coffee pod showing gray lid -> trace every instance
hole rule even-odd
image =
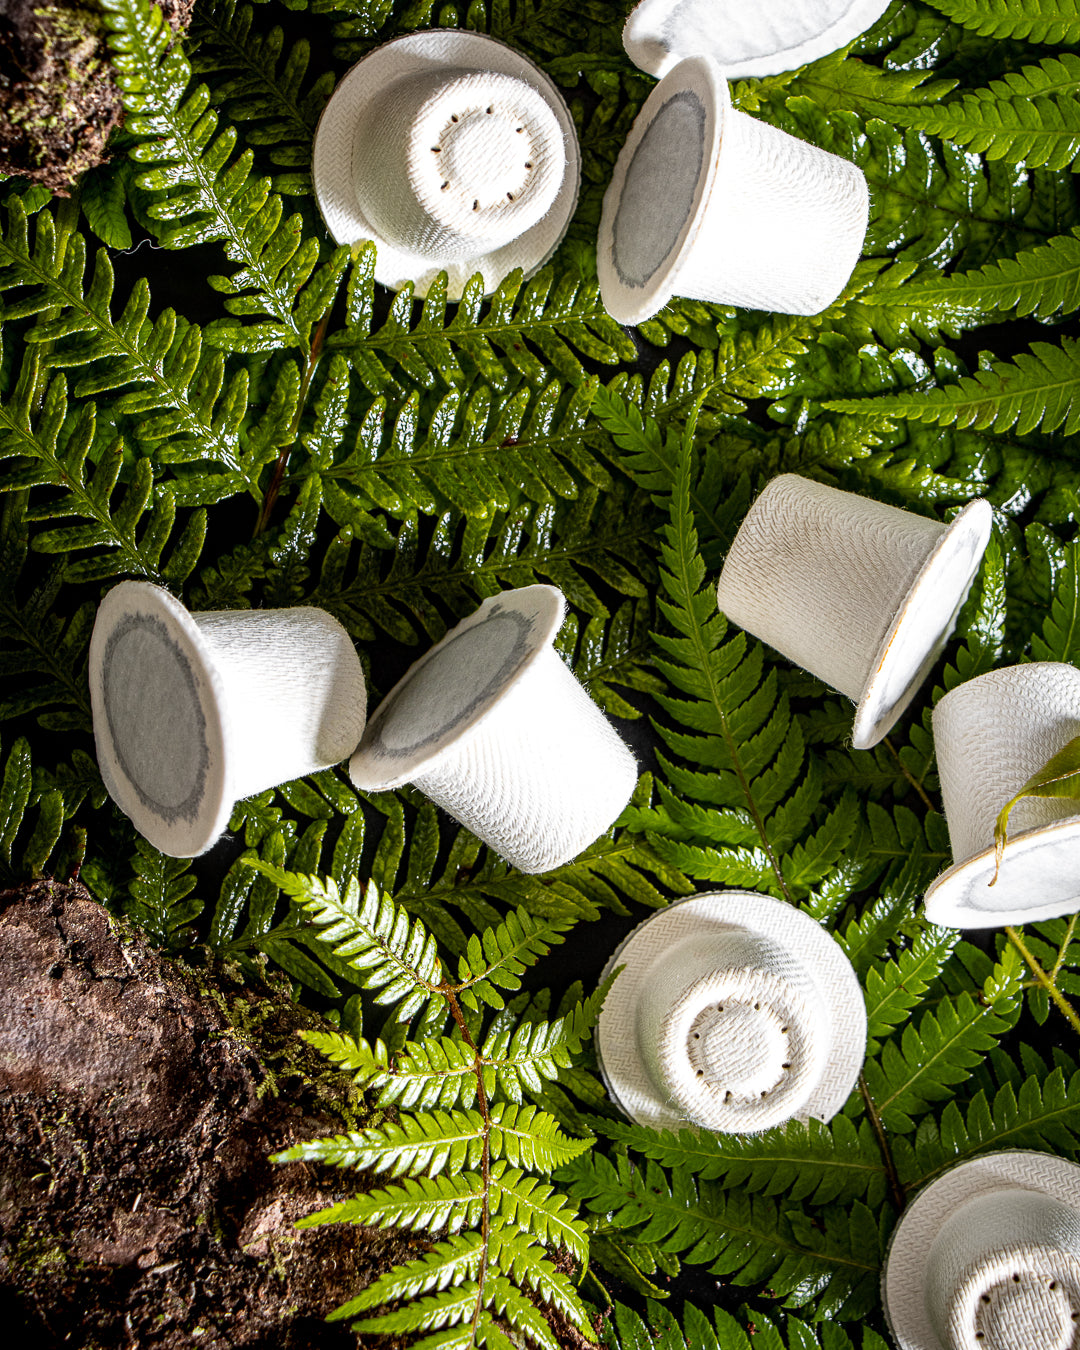
[[[552,647],[565,612],[565,597],[554,586],[534,585],[492,596],[419,659],[379,705],[348,768],[354,785],[368,792],[412,784],[523,873],[541,873],[568,862],[610,827],[630,799],[638,777],[634,757]]]
[[[99,608],[90,644],[89,677],[98,765],[109,795],[151,845],[169,856],[190,857],[205,852],[225,829],[236,801],[342,761],[356,746],[366,721],[366,686],[357,653],[345,629],[328,613],[312,607],[191,613],[167,591],[152,584],[127,581],[110,590]]]
[[[841,947],[817,922],[791,905],[750,892],[733,890],[690,897],[654,914],[633,930],[608,962],[603,977],[622,967],[605,999],[594,1042],[604,1081],[615,1104],[638,1125],[675,1130],[693,1125],[718,1133],[755,1133],[794,1119],[829,1119],[840,1110],[854,1086],[864,1060],[867,1022],[864,1000],[855,972]]]
[[[1080,1343],[1080,1166],[1043,1153],[1012,1151],[987,1154],[953,1168],[921,1192],[906,1208],[891,1239],[882,1280],[885,1313],[899,1350],[1074,1350]]]
[[[742,0],[641,0],[628,18],[623,31],[623,44],[632,61],[641,69],[655,76],[663,76],[682,58],[705,54],[719,62],[729,79],[770,75],[794,69],[831,53],[853,41],[885,12],[892,0]]]
[[[580,152],[572,118],[554,82],[527,58],[495,39],[468,31],[435,29],[398,38],[376,49],[347,71],[325,108],[315,134],[312,177],[317,201],[331,236],[341,245],[371,239],[377,244],[375,279],[396,291],[411,279],[422,297],[441,270],[449,274],[449,299],[459,299],[470,276],[481,273],[488,294],[516,267],[531,275],[551,256],[563,236],[576,205],[580,176]]]
[[[730,619],[856,703],[852,745],[861,750],[877,745],[905,710],[945,646],[989,540],[993,509],[983,499],[968,503],[948,525],[787,473],[771,480],[750,509],[724,562],[718,586],[718,607]]]
[[[675,296],[800,315],[815,315],[839,297],[859,257],[867,225],[869,199],[865,176],[855,165],[734,109],[721,68],[707,56],[682,61],[652,90],[625,142],[604,200],[598,239],[597,264],[603,304],[620,323],[635,324],[652,317]]]
[[[925,897],[926,915],[933,923],[960,928],[983,928],[1036,921],[1072,913],[1080,908],[1080,816],[1077,802],[1062,798],[1024,798],[1012,808],[1000,871],[996,868],[994,834],[997,815],[1031,777],[1080,732],[1080,671],[1067,663],[1039,662],[995,670],[957,686],[938,701],[933,714],[934,742],[954,864],[933,882]]]

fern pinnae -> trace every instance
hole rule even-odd
[[[997,37],[1025,38],[1035,43],[1059,43],[1073,45],[1080,43],[1080,5],[1077,0],[929,0],[932,5],[953,20],[982,34]]]
[[[457,980],[450,978],[425,927],[370,883],[364,898],[354,875],[342,896],[336,880],[286,871],[273,862],[251,856],[245,860],[308,912],[320,930],[317,941],[337,961],[351,966],[401,1023],[411,1023],[423,1007],[442,1010],[427,1022],[437,1032],[427,1039],[366,1042],[337,1032],[311,1032],[305,1037],[359,1085],[377,1091],[381,1108],[397,1108],[395,1118],[364,1129],[299,1144],[279,1155],[277,1161],[318,1161],[341,1168],[388,1174],[395,1185],[358,1196],[309,1217],[306,1222],[376,1223],[424,1229],[477,1230],[460,1241],[445,1240],[427,1257],[387,1276],[376,1293],[345,1304],[339,1317],[376,1307],[379,1297],[412,1299],[404,1308],[362,1319],[358,1326],[369,1331],[415,1331],[469,1328],[461,1345],[485,1345],[498,1333],[490,1314],[503,1318],[538,1350],[558,1350],[536,1300],[551,1303],[585,1330],[585,1311],[568,1281],[540,1257],[544,1246],[564,1246],[584,1265],[588,1252],[588,1232],[565,1197],[537,1177],[569,1163],[593,1146],[593,1138],[571,1138],[543,1107],[523,1102],[523,1091],[538,1088],[570,1062],[598,1014],[606,986],[553,1022],[517,1022],[501,991],[519,989],[524,968],[543,955],[573,922],[562,918],[539,920],[520,909],[467,941],[457,964]],[[436,1034],[449,1017],[454,1027],[450,1036]],[[486,1009],[498,1010],[485,1035]]]

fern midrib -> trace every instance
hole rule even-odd
[[[694,604],[697,592],[690,589],[689,578],[692,574],[695,558],[686,552],[690,530],[672,526],[680,572],[671,578],[676,587],[676,602],[686,616],[694,651],[696,668],[706,679],[711,704],[718,716],[722,734],[731,762],[756,830],[762,841],[764,852],[782,895],[790,904],[794,902],[775,854],[740,758],[737,743],[730,729],[720,690],[715,679],[711,650],[705,640],[697,619]],[[675,493],[690,481],[688,456],[684,454]]]
[[[39,284],[58,297],[60,306],[83,314],[92,320],[98,333],[108,337],[128,360],[137,364],[142,372],[135,382],[143,381],[151,383],[168,396],[162,405],[180,413],[186,420],[185,431],[207,448],[207,457],[216,459],[243,477],[249,491],[257,493],[258,489],[247,476],[233,449],[214,429],[212,425],[201,420],[185,394],[178,398],[176,388],[165,380],[158,364],[145,359],[141,348],[128,340],[112,323],[111,314],[104,316],[87,304],[85,296],[62,284],[60,279],[37,266],[35,254],[17,255],[8,246],[0,234],[0,255],[6,255],[10,264],[34,274]],[[106,404],[116,401],[121,395],[105,400]]]
[[[889,1109],[896,1100],[912,1090],[913,1086],[926,1077],[931,1070],[956,1046],[957,1042],[962,1042],[971,1029],[989,1017],[1001,1018],[1001,1014],[993,1002],[985,1003],[973,997],[972,1002],[977,1010],[977,1017],[966,1021],[957,1014],[955,1021],[955,1028],[950,1036],[942,1042],[936,1051],[927,1058],[920,1058],[917,1069],[893,1088],[889,1095],[877,1101],[877,1107],[882,1114]],[[925,1046],[925,1039],[920,1037],[921,1044]]]
[[[201,6],[192,25],[193,36],[201,28],[209,31],[217,45],[232,53],[235,67],[246,71],[258,81],[260,92],[277,106],[278,112],[261,114],[257,120],[266,120],[278,116],[293,124],[294,128],[291,139],[301,143],[309,140],[314,130],[316,119],[305,118],[298,105],[283,95],[282,88],[275,78],[273,68],[252,58],[251,49],[235,40],[231,27],[219,23],[216,9],[212,6]],[[262,55],[261,44],[258,52]]]
[[[63,514],[92,520],[113,538],[114,546],[131,564],[131,570],[158,580],[160,576],[155,563],[148,563],[138,548],[134,524],[130,530],[130,537],[118,532],[108,511],[98,504],[83,482],[73,478],[61,460],[50,450],[34,437],[33,433],[12,417],[7,404],[0,400],[0,431],[6,430],[16,439],[30,447],[20,453],[51,466],[60,481],[49,485],[64,488],[79,506],[64,510]],[[108,547],[108,542],[102,539],[97,546]],[[6,490],[0,482],[0,492]]]

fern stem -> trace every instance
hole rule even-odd
[[[1064,963],[1068,948],[1071,944],[1080,915],[1074,914],[1070,918],[1053,968],[1050,973],[1050,977],[1055,983]]]
[[[452,1016],[461,1033],[464,1042],[473,1053],[477,1084],[477,1103],[483,1123],[482,1156],[481,1160],[482,1176],[481,1243],[477,1278],[477,1297],[472,1319],[472,1334],[474,1343],[484,1302],[486,1274],[489,1261],[490,1231],[490,1137],[491,1123],[489,1105],[483,1079],[483,1058],[471,1035],[454,990],[445,986],[440,990],[445,996]]]
[[[1050,998],[1075,1031],[1080,1035],[1080,1018],[1070,1003],[1057,987],[1053,978],[1045,972],[1037,960],[1027,947],[1017,929],[1007,925],[1005,930],[1010,941],[1025,961],[1040,986],[1045,989]]]
[[[299,395],[296,413],[285,444],[280,449],[272,478],[267,490],[252,536],[257,538],[265,529],[279,494],[289,460],[290,454],[299,432],[300,423],[313,377],[321,356],[332,310],[332,301],[313,335]]]
[[[884,740],[884,745],[895,760],[901,772],[916,792],[928,810],[933,811],[938,810],[926,792],[920,780],[916,779],[904,763],[888,736]]]
[[[906,1192],[902,1184],[893,1158],[886,1131],[870,1092],[864,1075],[860,1073],[858,1081],[860,1092],[878,1143],[892,1195],[899,1211],[903,1210],[906,1204]]]

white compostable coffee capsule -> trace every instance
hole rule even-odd
[[[601,1072],[613,1101],[633,1121],[656,1129],[694,1126],[720,1133],[758,1132],[793,1119],[830,1119],[842,1107],[855,1084],[865,1056],[866,1010],[858,980],[843,950],[817,922],[789,904],[749,892],[735,890],[689,897],[649,917],[628,936],[607,964],[603,977],[622,966],[600,1012],[595,1043]]]
[[[710,57],[693,57],[679,63],[651,92],[625,142],[604,200],[597,247],[597,267],[604,307],[619,322],[632,325],[652,317],[676,296],[800,315],[817,314],[838,298],[858,260],[867,226],[869,198],[865,177],[857,166],[733,108],[724,74]]]
[[[329,614],[314,607],[191,613],[167,591],[149,583],[124,582],[109,591],[99,608],[90,645],[89,676],[98,764],[109,795],[147,840],[167,856],[190,857],[206,851],[224,830],[237,800],[342,761],[356,746],[366,721],[366,689],[360,661],[347,631]]]
[[[727,617],[858,704],[853,731],[853,747],[864,750],[878,744],[905,710],[944,648],[984,553],[992,525],[992,507],[982,499],[969,503],[948,525],[787,473],[771,480],[751,507],[724,562],[718,586],[718,606]]]
[[[523,873],[544,872],[568,862],[609,827],[629,801],[637,779],[636,760],[551,645],[566,612],[564,597],[554,586],[533,585],[488,598],[413,665],[377,708],[348,769],[353,782],[363,790],[382,790],[411,783]]]
[[[961,928],[982,928],[1036,921],[1072,913],[1080,907],[1080,803],[1061,798],[1024,798],[1011,809],[1007,842],[995,882],[994,826],[999,812],[1038,770],[1080,732],[1080,671],[1066,663],[1038,662],[996,670],[955,687],[936,704],[933,717],[934,741],[954,864],[930,886],[925,899],[927,917],[934,923]]]
[[[629,16],[623,31],[623,45],[638,68],[659,77],[667,73],[682,58],[706,54],[717,61],[730,79],[770,75],[794,69],[831,53],[853,41],[885,12],[892,0],[731,0],[642,0]]]
[[[1044,1153],[1009,1151],[983,1155],[951,1169],[919,1194],[905,1209],[891,1240],[881,1284],[886,1316],[899,1350],[1074,1350],[1080,1342],[1080,1166]]]
[[[449,273],[449,299],[457,300],[472,275],[481,273],[488,294],[517,266],[529,276],[547,261],[562,238],[576,205],[580,176],[580,153],[572,118],[559,91],[547,75],[517,51],[492,38],[468,31],[435,29],[401,37],[377,48],[346,72],[324,110],[313,143],[313,177],[316,199],[330,233],[339,245],[374,239],[377,246],[375,280],[395,290],[411,279],[422,297],[442,269]]]

